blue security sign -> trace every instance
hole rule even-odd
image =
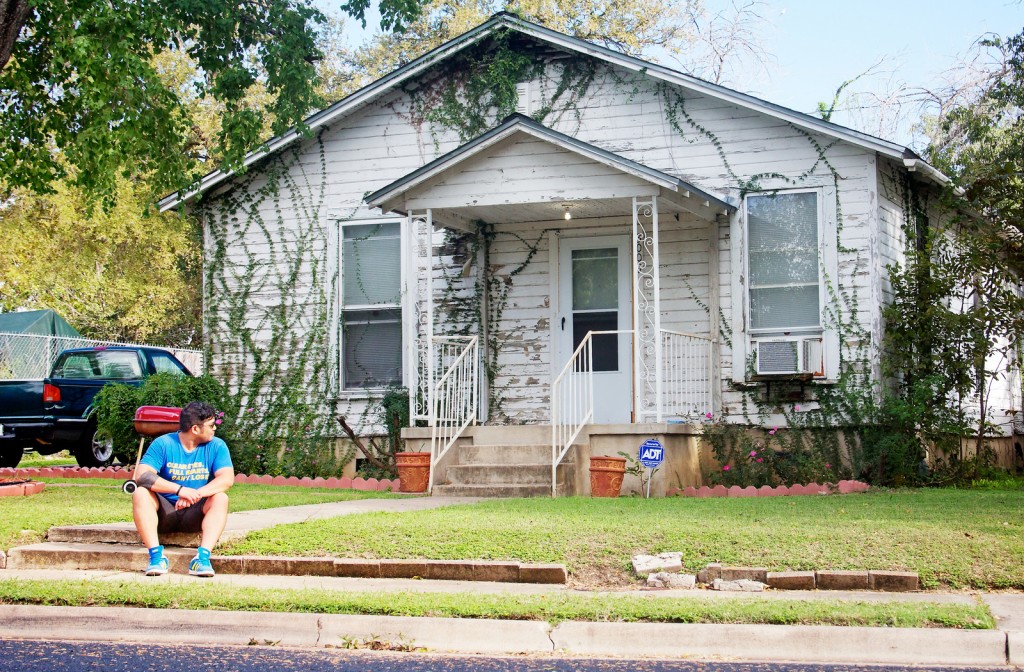
[[[649,439],[640,446],[639,455],[639,460],[646,468],[656,468],[664,461],[664,449],[661,443],[655,439]]]

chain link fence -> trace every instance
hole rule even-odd
[[[0,332],[0,380],[27,380],[42,379],[47,376],[57,355],[64,350],[72,348],[83,348],[120,345],[138,347],[158,347],[169,352],[185,365],[188,370],[197,376],[204,372],[204,359],[202,351],[140,344],[69,337],[25,334]]]

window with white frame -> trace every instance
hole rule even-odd
[[[345,389],[381,388],[402,383],[401,223],[397,221],[376,223],[343,224],[341,228],[341,317],[342,381]]]
[[[821,261],[820,256],[821,222],[820,192],[813,190],[751,195],[746,196],[748,305],[749,333],[755,337],[759,335],[801,333],[810,334],[821,333]]]

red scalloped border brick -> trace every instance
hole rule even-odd
[[[38,481],[29,481],[22,483],[0,484],[0,497],[21,496],[29,496],[41,493],[45,487],[45,483]]]
[[[670,489],[666,496],[695,497],[699,498],[718,497],[764,497],[833,494],[849,494],[867,492],[870,486],[864,482],[853,480],[843,480],[836,484],[826,483],[821,485],[814,483],[772,487],[766,485],[759,488],[752,486],[743,487],[739,486],[732,486],[728,488],[722,485],[712,487],[704,486],[697,488],[690,486],[682,489],[676,488]]]
[[[235,476],[235,483],[242,483],[312,488],[342,489],[351,489],[363,491],[389,491],[398,493],[400,488],[400,480],[351,478],[291,477],[263,475],[248,475],[240,473]],[[36,468],[0,468],[0,476],[56,478],[97,478],[119,480],[131,478],[132,470],[121,467],[107,467],[103,468],[89,467],[56,467]],[[3,488],[18,487],[20,496],[22,485],[16,486],[0,486],[0,493]],[[41,486],[46,485],[41,482],[36,482]]]

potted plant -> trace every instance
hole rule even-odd
[[[395,454],[395,460],[400,482],[399,487],[399,492],[414,493],[425,492],[428,486],[431,458],[431,452],[401,452]]]
[[[590,456],[591,493],[593,497],[619,497],[625,471],[626,458],[608,456]]]

